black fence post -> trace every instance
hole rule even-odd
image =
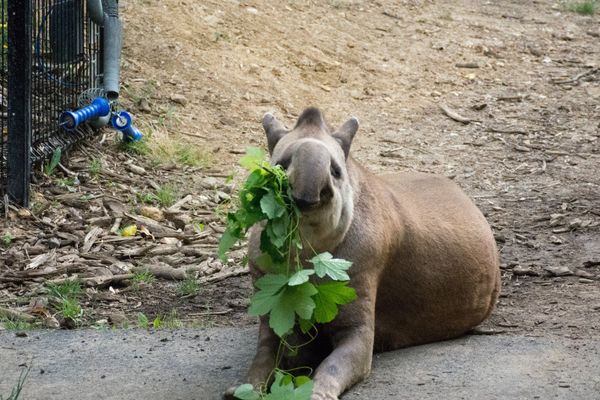
[[[31,167],[31,157],[30,153],[32,137],[31,122],[31,70],[32,48],[32,0],[10,0],[7,5],[8,26],[8,120],[7,191],[11,200],[24,207],[28,207],[30,194],[29,190]]]

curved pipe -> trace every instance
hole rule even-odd
[[[100,26],[103,26],[104,20],[104,13],[103,9],[102,0],[87,0],[87,8],[88,14],[93,22]]]
[[[93,22],[104,28],[104,33],[103,37],[104,41],[103,72],[103,85],[107,98],[112,101],[118,99],[119,95],[120,71],[120,60],[122,45],[122,29],[118,14],[118,0],[87,0],[88,13]]]

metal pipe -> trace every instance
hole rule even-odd
[[[117,100],[119,96],[120,72],[120,60],[122,45],[122,29],[118,14],[118,0],[88,0],[87,6],[90,17],[95,23],[104,28],[103,81],[103,85],[106,95],[109,100]]]
[[[87,0],[87,10],[88,14],[93,22],[100,26],[103,26],[104,20],[104,13],[103,9],[102,0]]]

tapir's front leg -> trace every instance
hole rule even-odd
[[[361,292],[359,298],[353,303],[343,307],[338,317],[331,325],[334,348],[332,352],[320,365],[315,372],[313,394],[310,400],[337,400],[338,396],[355,384],[363,380],[369,375],[371,368],[374,339],[374,301],[371,297],[365,298],[360,298]]]
[[[269,326],[268,316],[262,316],[260,319],[259,334],[256,353],[250,368],[246,376],[245,383],[250,383],[257,389],[268,384],[267,380],[275,365],[277,350],[280,342],[278,338]],[[233,394],[237,386],[233,386],[224,393],[224,399],[234,399]]]
[[[246,378],[247,383],[251,383],[257,389],[261,386],[265,386],[268,384],[267,379],[275,367],[276,363],[276,356],[280,340],[269,326],[268,316],[262,316],[260,320],[259,335],[258,339],[257,350]]]

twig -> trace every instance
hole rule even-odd
[[[393,156],[395,152],[399,151],[405,148],[406,147],[398,147],[380,152],[380,156],[387,157],[391,157]]]
[[[468,124],[474,121],[461,115],[450,109],[450,108],[443,104],[439,104],[440,109],[450,118],[458,122],[460,122],[464,124]]]
[[[391,18],[399,20],[403,20],[402,17],[399,16],[391,13],[387,11],[383,11],[382,14]]]
[[[489,329],[480,327],[475,327],[477,328],[474,328],[469,332],[473,335],[494,335],[503,334],[507,332],[504,330]]]
[[[588,76],[593,75],[598,72],[600,72],[600,68],[593,68],[589,70],[581,73],[573,77],[573,78],[561,80],[554,80],[555,85],[556,84],[564,84],[575,83],[579,81],[581,79]]]
[[[16,310],[5,308],[0,307],[0,317],[2,317],[21,320],[27,322],[31,322],[35,320],[35,317],[17,310]]]
[[[169,213],[176,212],[185,204],[193,199],[193,195],[189,194],[175,203],[165,211]]]
[[[232,312],[234,310],[232,309],[225,309],[227,310],[218,311],[214,311],[198,313],[193,313],[187,314],[190,316],[197,317],[215,315],[224,315]]]
[[[146,271],[159,278],[171,280],[184,280],[188,277],[185,269],[177,269],[172,267],[167,264],[162,263],[160,264],[154,264],[142,267],[137,267],[133,270],[137,272],[142,272]]]
[[[234,269],[228,270],[209,276],[198,279],[198,283],[202,284],[207,283],[212,283],[216,282],[221,281],[230,277],[241,276],[249,273],[250,272],[248,267],[242,267]]]
[[[519,134],[526,135],[529,133],[528,132],[522,129],[518,128],[504,128],[486,127],[486,130],[490,132],[496,133],[515,134]]]
[[[58,163],[58,167],[65,173],[68,175],[73,176],[78,176],[78,174],[66,168],[62,163]]]

